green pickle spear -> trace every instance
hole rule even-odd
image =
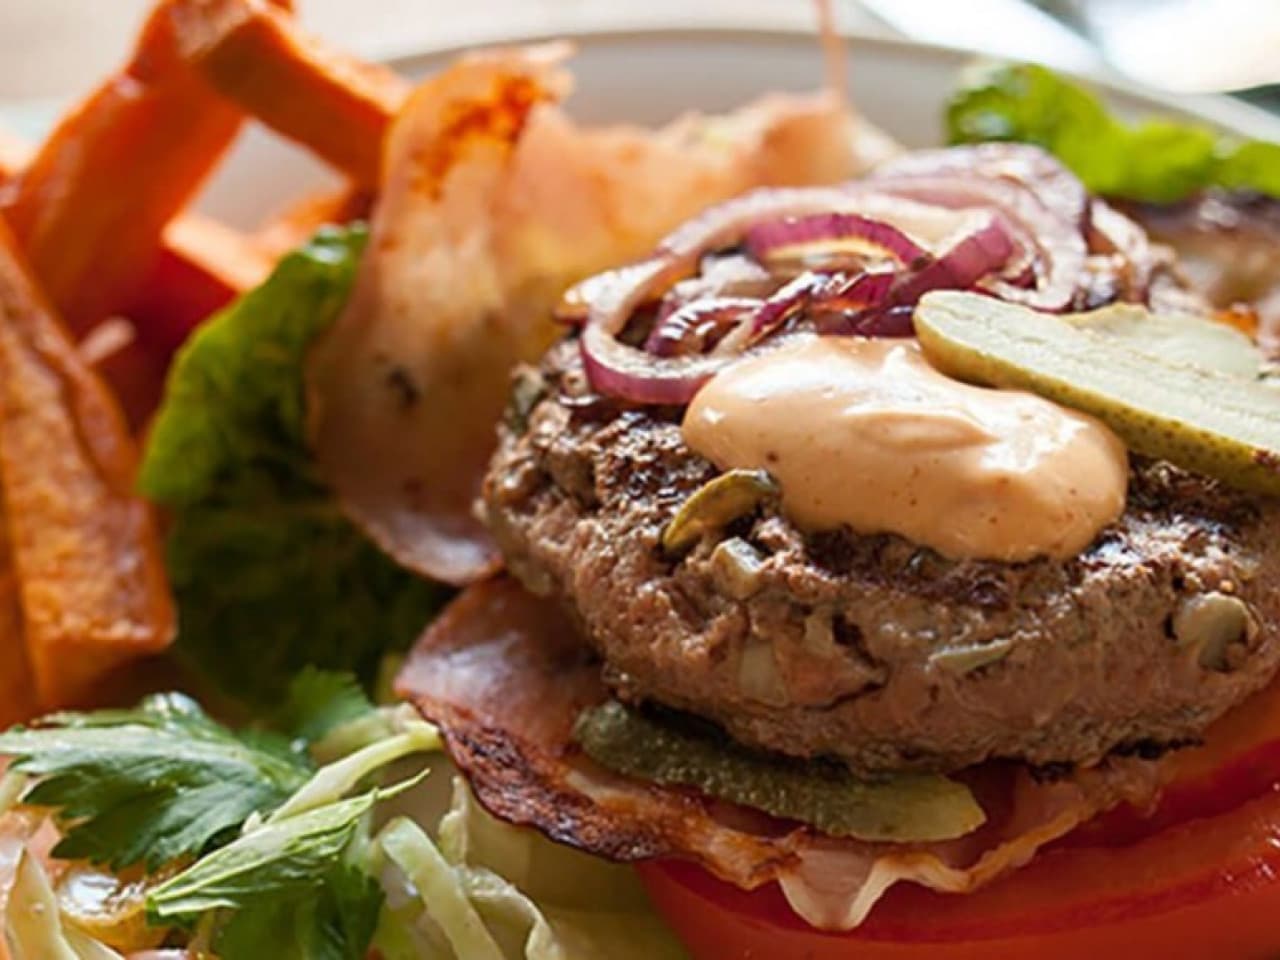
[[[941,371],[961,379],[1001,387],[1026,389],[1066,406],[1094,415],[1108,425],[1136,452],[1163,459],[1244,490],[1280,495],[1280,392],[1257,379],[1164,359],[1131,348],[1102,334],[1087,332],[1080,323],[976,294],[936,291],[923,297],[914,314],[917,334],[928,359]]]

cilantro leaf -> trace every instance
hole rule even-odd
[[[0,735],[0,755],[14,756],[13,769],[41,778],[22,798],[24,803],[53,808],[65,834],[52,853],[60,858],[89,860],[119,870],[141,862],[149,871],[184,857],[198,855],[227,839],[251,814],[275,809],[310,778],[313,765],[281,739],[262,733],[240,736],[211,720],[188,698],[172,694],[148,698],[137,709],[54,715],[29,728],[15,728]]]
[[[1280,197],[1280,146],[1257,141],[1240,142],[1195,123],[1154,118],[1132,127],[1113,116],[1093,92],[1045,67],[1032,64],[984,64],[968,72],[946,108],[947,136],[952,143],[1014,141],[1037,144],[1054,154],[1078,176],[1091,191],[1105,196],[1155,203],[1175,202],[1210,186],[1245,189]]]
[[[285,703],[276,715],[274,725],[292,736],[313,744],[319,741],[336,728],[369,715],[375,708],[352,674],[319,670],[313,667],[307,667],[291,681]]]
[[[321,230],[309,244],[283,259],[266,283],[208,321],[177,356],[146,452],[139,479],[142,493],[171,510],[167,564],[179,605],[178,651],[228,694],[260,706],[279,702],[291,678],[306,665],[353,672],[366,686],[373,682],[383,653],[408,646],[440,601],[440,589],[398,568],[348,520],[319,476],[305,440],[304,360],[313,339],[337,320],[352,286],[366,235],[362,228]]]

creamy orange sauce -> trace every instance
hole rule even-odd
[[[695,397],[682,423],[686,444],[721,468],[765,468],[779,481],[784,510],[799,527],[817,531],[847,526],[860,533],[894,532],[948,556],[1018,561],[1040,556],[1067,557],[1080,553],[1124,508],[1128,475],[1127,453],[1121,441],[1099,421],[1028,393],[980,388],[945,377],[928,364],[914,341],[813,336],[736,363],[713,378]]]

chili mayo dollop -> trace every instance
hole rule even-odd
[[[1078,555],[1124,508],[1129,473],[1125,445],[1100,421],[1029,393],[976,387],[947,377],[930,366],[913,340],[813,337],[800,339],[727,367],[700,390],[686,412],[682,429],[687,446],[722,469],[763,468],[780,484],[783,509],[799,528],[816,531],[847,527],[861,534],[895,533],[950,557],[1021,561],[1043,556],[1062,558]]]

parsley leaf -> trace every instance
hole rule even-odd
[[[319,670],[308,666],[290,684],[287,698],[282,708],[276,714],[274,726],[290,735],[314,744],[339,727],[367,716],[376,709],[352,674]]]
[[[319,888],[355,837],[362,819],[380,796],[376,788],[358,796],[328,804],[280,821],[266,823],[198,861],[184,872],[153,889],[147,900],[148,915],[159,922],[189,922],[210,910],[235,909],[263,902],[266,896],[286,899]]]
[[[1113,116],[1096,94],[1042,66],[1031,64],[984,64],[968,72],[946,108],[947,133],[951,142],[1016,141],[1036,144],[1055,154],[1094,192],[1105,196],[1157,203],[1175,202],[1208,187],[1245,189],[1280,197],[1280,145],[1224,137],[1202,124],[1154,118],[1132,126]]]
[[[368,834],[362,829],[374,804],[416,784],[420,777],[389,789],[377,789],[260,826],[153,890],[147,898],[148,921],[153,924],[190,924],[213,911],[224,911],[213,938],[215,953],[224,960],[246,960],[266,956],[304,960],[361,960],[373,934],[382,901],[381,887],[355,863]]]
[[[251,902],[232,914],[218,933],[216,941],[220,956],[226,960],[269,956],[274,960],[363,960],[378,923],[383,897],[382,888],[375,879],[354,867],[340,865],[325,876],[320,886],[302,896],[268,897]]]
[[[196,856],[226,840],[251,814],[275,809],[304,784],[314,771],[310,761],[281,738],[261,733],[238,735],[211,720],[190,699],[171,693],[150,698],[136,709],[53,715],[28,728],[16,728],[0,735],[0,755],[13,755],[13,769],[41,778],[22,796],[23,803],[53,808],[65,834],[52,853],[58,858],[91,860],[117,870],[139,863],[151,870],[188,856]]]
[[[306,665],[351,672],[370,686],[384,652],[409,645],[441,600],[441,589],[397,567],[347,519],[318,473],[306,443],[304,361],[312,341],[338,318],[350,291],[366,238],[363,228],[329,229],[283,260],[263,285],[205,323],[177,356],[150,438],[138,482],[144,495],[171,509],[172,521],[167,547],[168,570],[179,603],[178,651],[226,693],[259,706],[278,703],[293,676]]]

